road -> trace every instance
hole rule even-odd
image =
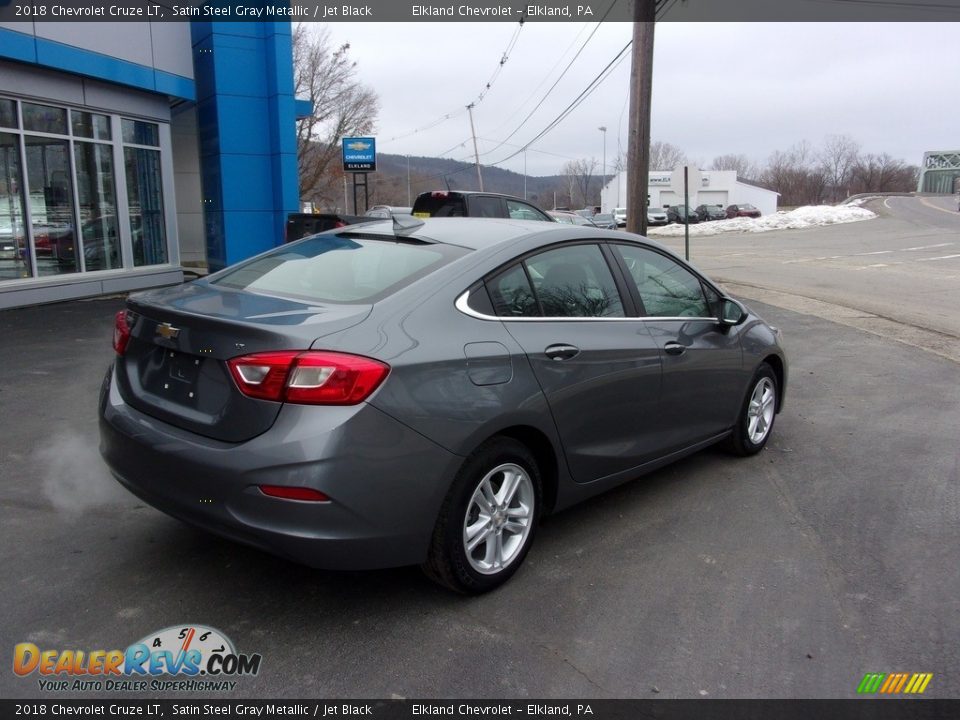
[[[880,216],[875,220],[810,229],[691,238],[691,260],[714,278],[731,286],[734,294],[770,301],[802,311],[820,313],[835,321],[855,321],[863,329],[879,331],[946,354],[960,360],[960,244],[960,220],[955,197],[892,197],[865,205]],[[683,238],[668,238],[665,244],[683,254]],[[804,303],[804,298],[835,306],[832,310],[813,303]]]
[[[196,531],[140,503],[112,481],[97,455],[96,398],[103,371],[110,361],[111,317],[122,301],[110,299],[0,312],[0,569],[0,632],[5,653],[26,640],[48,649],[119,649],[160,628],[186,623],[204,623],[222,629],[242,652],[262,653],[262,671],[226,697],[640,697],[852,697],[865,672],[933,672],[927,697],[960,696],[960,526],[960,465],[956,438],[960,420],[960,363],[877,334],[762,303],[750,303],[784,331],[792,364],[788,400],[766,451],[745,461],[711,449],[546,520],[525,565],[507,586],[479,599],[455,596],[426,581],[415,568],[362,573],[333,573],[310,570]],[[759,252],[755,274],[745,260],[725,260],[725,272],[742,282],[770,282],[799,294],[812,293],[794,267],[823,268],[825,278],[857,277],[855,252],[948,242],[949,229],[894,216],[850,226],[746,238],[722,238],[696,248],[706,265],[727,251]],[[35,678],[14,677],[8,657],[0,676],[0,697],[43,697]],[[842,259],[785,265],[778,260],[830,254]],[[936,239],[897,238],[887,222]],[[903,267],[870,269],[880,279],[900,277]],[[851,302],[849,290],[830,287],[823,294]],[[921,264],[947,274],[948,261]],[[764,270],[785,267],[786,281]]]

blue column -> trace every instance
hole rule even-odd
[[[291,37],[290,22],[193,22],[192,35],[197,96],[198,126],[208,262],[212,272],[283,243],[286,214],[298,211],[299,203]]]

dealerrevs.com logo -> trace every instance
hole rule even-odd
[[[236,677],[258,675],[262,655],[238,653],[230,639],[215,628],[194,624],[167,627],[147,636],[123,650],[42,649],[32,642],[18,643],[14,649],[13,669],[15,674],[22,677],[38,674],[39,689],[45,691],[132,691],[233,691],[238,683]]]

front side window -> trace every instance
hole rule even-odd
[[[575,245],[550,250],[528,258],[525,263],[535,291],[545,317],[624,317],[624,309],[612,275],[598,245]]]
[[[525,203],[506,199],[507,212],[510,218],[514,219],[529,220],[548,220],[544,215],[532,206]]]
[[[699,279],[691,272],[673,260],[652,250],[638,246],[616,245],[615,249],[621,256],[638,291],[647,316],[662,317],[712,317]]]

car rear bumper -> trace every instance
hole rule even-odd
[[[271,430],[244,443],[226,443],[199,436],[141,413],[125,403],[116,388],[112,369],[104,382],[100,405],[100,451],[114,475],[126,488],[152,506],[172,516],[212,532],[313,567],[355,570],[415,564],[424,560],[439,510],[452,478],[463,459],[443,449],[367,403],[351,407],[284,406]],[[259,485],[305,486],[329,495],[331,502],[292,501],[268,496],[260,492]]]

